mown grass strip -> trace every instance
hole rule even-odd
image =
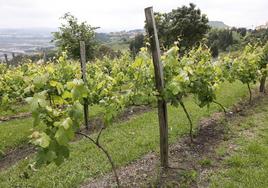
[[[229,123],[228,126],[233,135],[231,140],[227,141],[219,147],[220,155],[226,156],[219,169],[216,170],[210,178],[210,187],[221,187],[225,188],[230,187],[257,188],[261,188],[268,187],[268,126],[268,100],[266,99],[263,104],[254,109],[244,117],[237,121]],[[230,145],[231,146],[236,149],[230,149]]]
[[[11,104],[9,108],[8,109],[4,109],[4,108],[0,106],[0,117],[3,117],[12,115],[20,113],[29,112],[29,105],[24,103],[20,103],[22,104]]]
[[[0,152],[3,156],[8,150],[14,149],[20,146],[27,144],[29,140],[28,136],[32,133],[31,129],[33,128],[33,120],[30,116],[29,118],[17,119],[12,120],[0,123]],[[90,109],[89,114],[91,118],[99,116],[104,110],[104,109],[99,106],[92,106]],[[35,128],[38,130],[40,130],[44,129],[44,125],[41,125]],[[30,111],[29,106],[28,107],[28,111]]]

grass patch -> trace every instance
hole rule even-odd
[[[218,148],[217,147],[215,151],[218,156],[223,157],[226,153],[227,151],[226,146],[227,148],[226,144],[221,144]]]
[[[234,138],[229,141],[232,145],[237,145],[237,149],[229,151],[229,155],[225,159],[221,167],[212,175],[211,179],[211,183],[210,187],[227,187],[260,188],[268,187],[268,178],[267,180],[268,172],[268,129],[267,125],[268,119],[268,100],[266,99],[263,104],[250,112],[242,121],[240,119],[239,126],[234,126],[239,123],[229,123],[228,127],[229,126],[235,134]]]
[[[29,141],[28,136],[32,133],[31,129],[33,128],[33,120],[30,116],[29,118],[17,119],[4,122],[0,123],[0,130],[1,128],[0,135],[0,152],[3,155],[6,151],[24,145]],[[89,113],[91,118],[101,115],[100,114],[105,110],[101,107],[96,105],[89,108]],[[35,128],[38,130],[40,130],[44,129],[44,125],[41,125]],[[27,110],[29,111],[29,106]],[[21,108],[25,108],[24,106]],[[0,159],[1,158],[1,154],[0,155]]]
[[[0,124],[1,131],[0,132],[0,149],[4,154],[7,150],[12,149],[13,149],[24,144],[28,142],[28,138],[27,137],[31,134],[31,130],[29,129],[33,128],[33,122],[32,118],[28,118],[24,119],[19,119],[5,122],[1,123]],[[39,126],[38,129],[42,129],[42,126]]]
[[[186,188],[190,187],[191,183],[195,181],[196,181],[196,179],[198,175],[198,173],[194,170],[188,170],[184,171],[177,175],[179,176],[181,180],[180,179],[181,184],[180,182],[180,187],[185,188]],[[171,186],[170,187],[174,187],[175,185]],[[178,186],[177,184],[176,182],[176,186]],[[167,185],[169,188],[169,184]]]
[[[213,161],[211,159],[207,158],[200,160],[199,163],[202,167],[208,167],[212,165]]]
[[[29,105],[27,104],[11,104],[9,109],[2,109],[4,108],[0,107],[0,117],[8,116],[20,113],[29,112]]]
[[[27,166],[33,159],[24,160],[13,166],[5,171],[0,173],[0,187],[77,187],[82,183],[87,180],[103,174],[111,170],[110,166],[103,154],[98,151],[95,146],[94,146],[84,139],[72,144],[71,158],[62,165],[58,167],[53,164],[42,168],[35,172],[30,171]],[[159,151],[159,129],[158,124],[157,111],[155,110],[135,117],[126,122],[120,123],[116,123],[109,127],[104,131],[100,142],[107,148],[111,155],[117,166],[123,166],[137,159],[151,151]],[[170,143],[175,142],[181,136],[188,134],[189,128],[187,119],[181,108],[176,108],[168,106],[169,122],[169,139]],[[228,84],[224,83],[218,93],[218,101],[227,107],[237,102],[247,94],[247,88],[239,83]],[[189,111],[196,129],[197,122],[203,117],[208,116],[221,108],[215,105],[211,105],[209,109],[207,108],[200,109],[195,103],[194,99],[190,97],[185,100],[185,104]]]

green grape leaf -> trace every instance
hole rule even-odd
[[[42,132],[43,133],[34,132],[31,136],[32,140],[33,138],[32,143],[43,148],[48,148],[50,143],[50,139],[51,140],[49,136],[46,133]]]

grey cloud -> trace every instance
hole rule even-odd
[[[25,27],[31,27],[32,25],[36,25],[46,27],[57,27],[59,24],[59,17],[65,12],[71,12],[80,19],[88,21],[91,25],[100,26],[103,28],[116,28],[120,29],[137,28],[143,27],[144,17],[144,13],[143,9],[147,6],[154,6],[155,11],[169,11],[173,8],[183,5],[188,5],[190,1],[194,3],[199,7],[200,7],[203,13],[207,14],[210,20],[220,20],[225,22],[230,25],[239,26],[249,26],[263,23],[268,20],[268,12],[266,9],[268,6],[268,0],[258,0],[254,1],[250,0],[187,0],[135,0],[101,0],[95,1],[75,0],[0,0],[0,27],[9,27],[16,25],[22,25]]]

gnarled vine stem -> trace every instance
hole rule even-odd
[[[86,134],[81,132],[76,132],[76,134],[81,135],[88,139],[102,151],[106,156],[109,161],[109,162],[111,165],[116,181],[118,187],[120,187],[120,184],[118,176],[116,170],[115,165],[110,155],[106,149],[101,145],[100,145],[99,141],[101,134],[104,129],[105,128],[102,128],[99,133],[96,140],[95,140]]]
[[[259,93],[260,92],[265,93],[266,92],[265,89],[266,75],[263,75],[260,81]]]
[[[247,85],[249,93],[250,98],[249,99],[249,103],[253,102],[252,101],[252,93],[249,83],[247,83]]]
[[[191,142],[193,142],[193,132],[192,134],[193,130],[193,124],[190,116],[183,102],[181,101],[179,102],[183,109],[185,114],[186,114],[187,118],[189,122],[190,126],[189,134]]]
[[[226,108],[220,103],[214,100],[212,102],[216,104],[221,107],[225,114],[227,113]]]

